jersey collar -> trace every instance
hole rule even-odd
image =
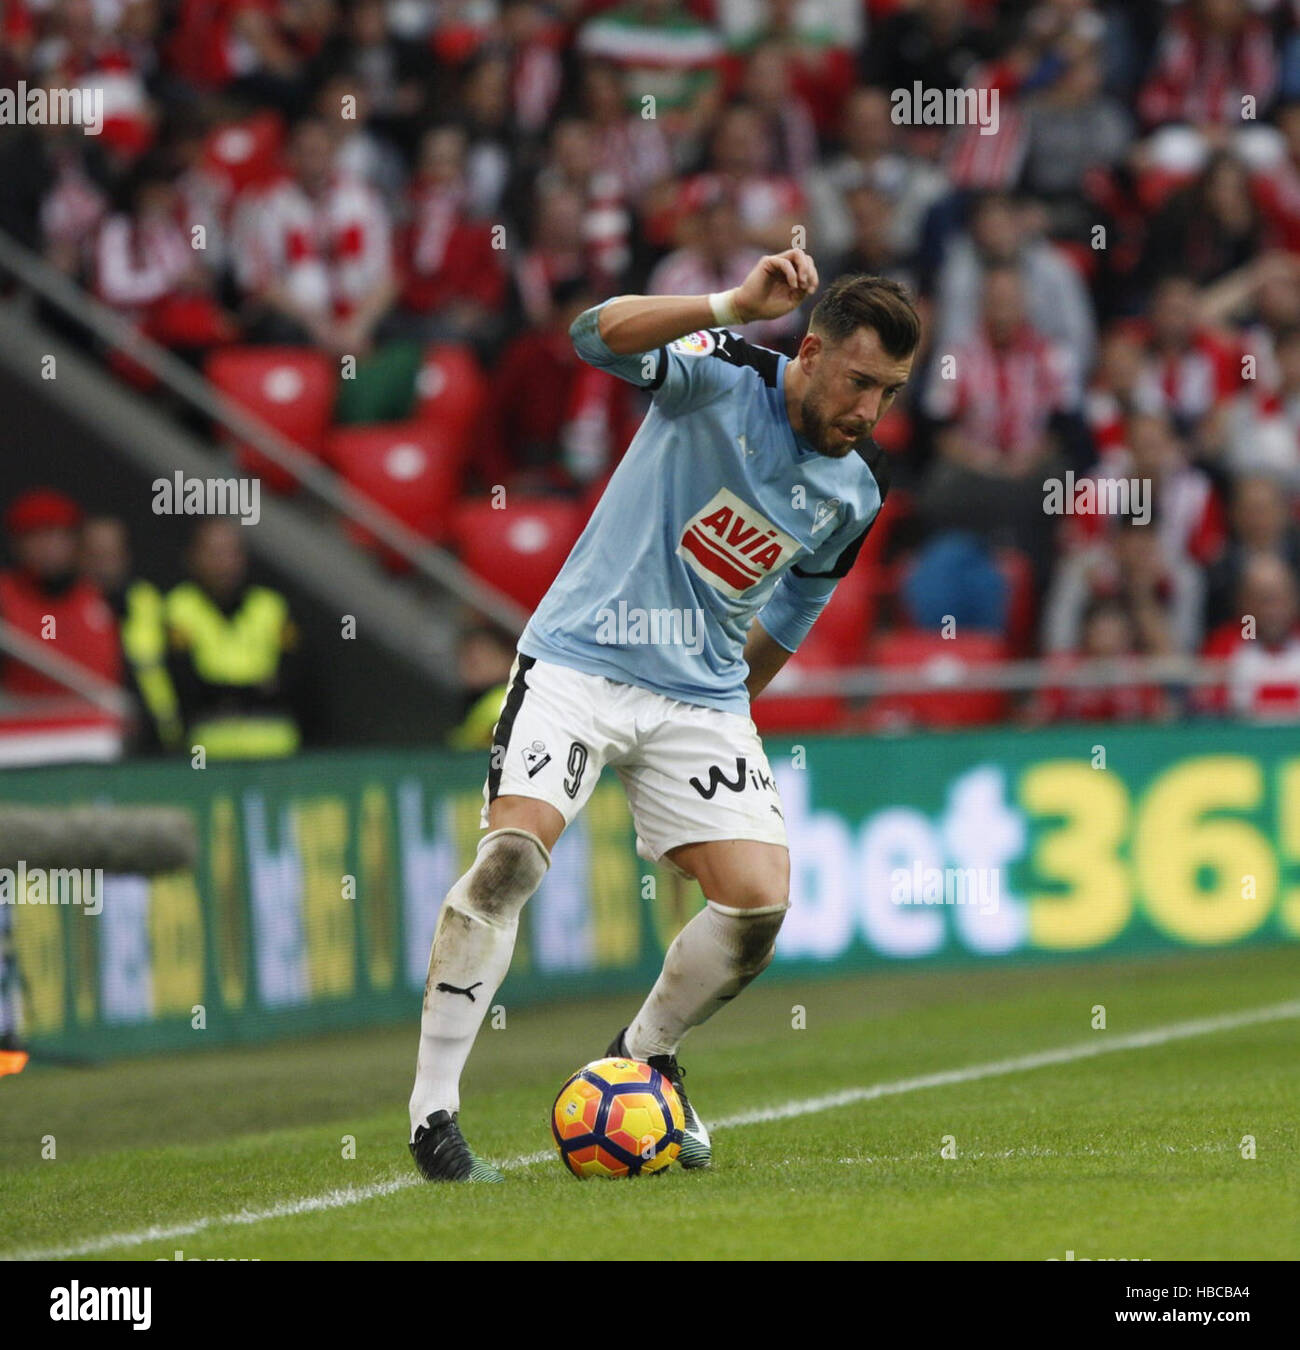
[[[802,434],[795,430],[789,418],[785,392],[785,374],[790,358],[783,354],[779,354],[775,393],[779,407],[781,424],[786,434],[787,448],[791,450],[796,460],[802,460],[812,456],[820,456],[819,452]]]

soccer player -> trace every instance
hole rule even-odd
[[[521,908],[542,881],[557,839],[589,799],[603,767],[611,765],[623,781],[636,827],[638,854],[698,880],[707,902],[670,944],[660,976],[631,1023],[616,1035],[606,1054],[647,1061],[675,1084],[685,1112],[682,1166],[705,1167],[712,1159],[708,1132],[686,1096],[676,1054],[683,1037],[737,996],[769,964],[788,901],[789,861],[780,800],[748,706],[789,659],[854,561],[888,491],[888,465],[871,432],[910,375],[921,324],[904,288],[869,274],[840,277],[821,296],[795,358],[750,344],[733,327],[789,314],[819,287],[814,261],[800,248],[762,258],[738,288],[706,296],[617,296],[580,314],[569,330],[582,359],[650,391],[653,404],[576,545],[522,634],[493,740],[476,860],[443,902],[430,957],[410,1118],[412,1156],[428,1180],[500,1180],[500,1173],[472,1153],[459,1128],[459,1079],[482,1020],[510,964]]]

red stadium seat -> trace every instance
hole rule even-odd
[[[973,726],[996,722],[1005,716],[1009,702],[1006,691],[961,688],[963,671],[970,666],[995,664],[1008,658],[1006,643],[1000,636],[973,632],[946,639],[935,633],[904,629],[881,635],[873,646],[873,660],[883,669],[937,667],[945,671],[952,687],[930,693],[884,696],[874,701],[867,718],[870,729],[899,729],[914,724],[935,727]]]
[[[488,385],[478,362],[470,348],[452,343],[434,343],[426,351],[416,380],[416,403],[412,416],[417,420],[438,426],[466,455],[479,418],[486,404]]]
[[[1027,654],[1033,645],[1036,610],[1036,594],[1032,565],[1028,557],[1016,549],[1006,547],[997,549],[995,556],[996,566],[1008,584],[1007,642],[1010,653],[1019,657]]]
[[[846,729],[849,707],[847,699],[832,695],[808,695],[788,698],[761,697],[752,704],[751,715],[761,734],[780,734],[812,731],[829,732]],[[804,642],[776,678],[777,687],[796,689],[801,676],[834,669],[844,664],[838,657],[834,639],[825,635],[820,629],[825,613],[815,625]]]
[[[861,665],[865,662],[867,641],[876,616],[879,598],[878,588],[879,580],[872,560],[859,557],[852,569],[837,583],[834,593],[816,622],[808,640],[815,634],[833,655],[837,665]]]
[[[305,347],[232,347],[209,356],[205,374],[222,395],[271,426],[304,451],[316,457],[321,454],[335,396],[337,368],[324,354]],[[293,477],[249,446],[236,447],[240,465],[247,472],[260,476],[273,491],[288,492],[296,486]]]
[[[335,429],[327,438],[326,459],[352,489],[383,508],[422,537],[433,542],[442,541],[449,527],[451,509],[459,489],[460,465],[443,432],[426,424],[409,421]],[[361,526],[349,525],[348,534],[364,547],[373,547],[377,541]],[[389,550],[383,550],[388,566],[400,571],[403,565]]]
[[[548,498],[529,498],[512,493],[505,508],[495,510],[491,499],[473,499],[462,502],[454,511],[452,531],[463,563],[489,583],[530,609],[535,608],[561,567],[586,522],[582,507],[572,502]]]

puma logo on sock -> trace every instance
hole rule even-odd
[[[476,1001],[472,991],[481,986],[482,982],[481,980],[466,988],[461,988],[445,982],[439,982],[436,986],[436,990],[442,992],[447,992],[465,995],[472,1003]]]

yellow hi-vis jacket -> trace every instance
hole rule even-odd
[[[141,699],[156,728],[160,742],[166,747],[174,748],[180,744],[183,730],[176,693],[166,666],[167,636],[164,598],[152,583],[142,579],[129,583],[124,598],[124,612],[120,625],[120,637],[125,658],[133,671]]]
[[[191,745],[202,745],[210,758],[256,758],[292,755],[300,746],[300,732],[292,714],[267,695],[267,689],[274,689],[284,655],[295,645],[296,635],[284,597],[266,587],[248,586],[237,609],[228,616],[197,583],[183,582],[168,594],[165,604],[173,661],[187,657],[195,680],[204,692],[198,707],[188,710],[187,739]]]

